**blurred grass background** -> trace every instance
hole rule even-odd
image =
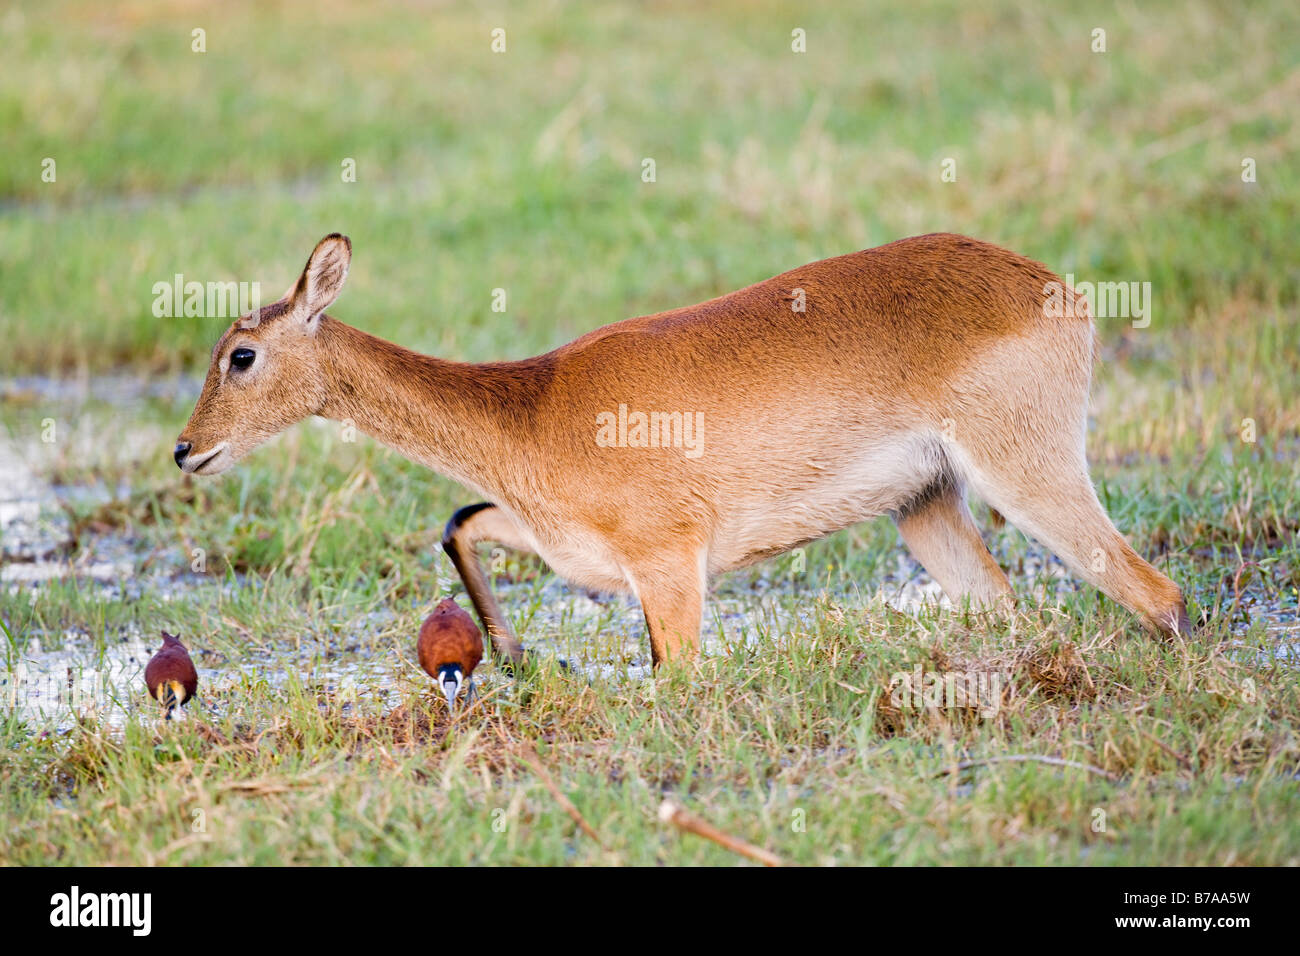
[[[1300,220],[1300,10],[1293,2],[971,6],[954,0],[824,5],[757,3],[534,4],[62,2],[9,4],[0,15],[0,320],[5,385],[0,422],[58,488],[107,488],[107,499],[65,498],[80,561],[107,535],[136,547],[135,566],[184,574],[196,545],[209,553],[212,583],[177,593],[151,587],[109,598],[75,579],[0,592],[15,655],[29,634],[103,651],[128,630],[179,629],[247,687],[218,698],[220,738],[187,737],[154,748],[142,716],[123,741],[90,727],[63,747],[9,716],[0,763],[0,804],[17,825],[0,840],[0,861],[226,862],[273,861],[727,862],[715,848],[664,842],[651,813],[662,788],[693,795],[715,821],[805,862],[1296,862],[1300,702],[1293,671],[1275,661],[1257,675],[1259,697],[1243,706],[1224,649],[1241,638],[1263,654],[1279,642],[1256,609],[1293,622],[1300,573],[1300,316],[1296,222]],[[435,545],[442,522],[468,493],[368,442],[342,444],[330,426],[299,426],[219,480],[179,480],[168,453],[195,397],[190,386],[123,400],[103,376],[140,385],[202,375],[224,318],[154,318],[152,284],[172,278],[260,283],[268,300],[295,279],[315,241],[337,229],[355,243],[349,284],[332,315],[412,348],[466,361],[533,355],[607,322],[704,300],[809,261],[933,230],[966,233],[1011,247],[1081,281],[1151,282],[1152,325],[1102,319],[1089,453],[1104,502],[1133,545],[1177,579],[1208,622],[1188,650],[1144,643],[1129,616],[1085,587],[1063,597],[1022,577],[1027,544],[1010,528],[988,538],[1039,623],[1020,635],[973,633],[938,611],[915,620],[864,602],[901,550],[891,524],[878,520],[809,548],[809,578],[776,598],[813,619],[762,647],[711,659],[690,687],[546,684],[505,733],[546,738],[555,773],[615,845],[610,855],[577,841],[537,784],[505,768],[491,734],[443,737],[380,721],[357,729],[312,677],[348,635],[377,652],[404,649],[428,603],[455,584]],[[997,725],[924,716],[891,724],[870,693],[896,665],[954,651],[1018,662],[1019,707]],[[968,798],[931,774],[967,752],[1055,752],[1137,780],[1133,787],[1019,767],[976,781]],[[177,837],[176,807],[220,805],[222,823],[207,840]],[[719,588],[756,604],[761,568],[729,577]],[[86,400],[50,399],[40,376],[86,382]],[[286,787],[269,811],[238,788],[248,779]],[[807,839],[784,828],[796,805],[824,824]],[[491,806],[510,808],[508,839],[482,825]],[[381,834],[354,805],[396,806]],[[1118,815],[1108,835],[1088,829],[1098,802]],[[187,747],[212,759],[208,780],[193,778]],[[274,754],[247,745],[248,728],[270,730]],[[540,580],[528,604],[509,608],[525,624],[543,600]],[[269,669],[303,682],[288,694],[263,680]],[[48,446],[34,438],[52,414],[63,437]],[[491,312],[492,289],[508,290],[507,312]],[[507,53],[490,51],[494,27],[506,28]],[[1093,28],[1106,29],[1106,53],[1091,52]],[[806,30],[807,53],[791,52],[793,29]],[[191,52],[193,29],[205,29],[207,53]],[[56,160],[57,182],[41,181],[44,158]],[[1244,158],[1256,160],[1257,182],[1242,182]],[[559,640],[596,640],[572,627]]]
[[[601,5],[300,4],[62,3],[12,5],[0,19],[6,63],[0,82],[5,164],[0,169],[0,326],[12,371],[58,372],[126,365],[154,371],[198,369],[222,323],[151,316],[152,284],[178,272],[201,280],[259,281],[272,298],[292,281],[316,239],[335,228],[354,238],[356,265],[337,315],[416,348],[472,359],[532,354],[614,319],[689,304],[817,259],[928,231],[956,231],[994,240],[1077,276],[1153,282],[1156,325],[1137,339],[1164,342],[1237,301],[1268,308],[1295,304],[1300,78],[1300,13],[1291,3],[1215,4],[984,7],[931,2],[797,7],[772,3]],[[489,311],[495,287],[509,290],[507,318]],[[507,53],[491,53],[489,31],[507,29]],[[1258,183],[1241,182],[1241,160],[1258,161]],[[1106,29],[1107,53],[1090,52],[1092,28]],[[940,162],[957,159],[957,182],[940,182]],[[206,54],[190,52],[193,28],[206,29]],[[791,52],[793,28],[807,31],[807,53]],[[40,180],[44,157],[57,161],[57,183]],[[641,161],[656,160],[657,182],[641,182]],[[342,182],[343,159],[356,159],[357,182]]]

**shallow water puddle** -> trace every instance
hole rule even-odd
[[[32,452],[0,432],[0,556],[5,564],[0,573],[6,580],[15,562],[34,562],[44,559],[65,547],[71,540],[66,517],[61,510],[53,488],[39,478],[29,463]]]
[[[84,645],[85,635],[69,632],[64,635],[65,648],[45,651],[38,638],[31,638],[0,677],[0,697],[21,716],[42,723],[53,722],[60,729],[65,729],[75,715],[87,716],[115,727],[123,724],[133,689],[143,692],[143,668],[153,652],[138,633],[124,640],[118,646],[106,646],[100,653],[88,652]]]
[[[815,604],[826,597],[849,608],[879,604],[913,616],[930,607],[952,609],[940,586],[909,555],[900,551],[891,570],[861,582],[861,592],[830,594],[826,588],[781,575],[760,575],[751,586],[736,586],[725,578],[712,589],[705,606],[700,648],[707,655],[721,655],[737,644],[755,646],[777,635],[809,625],[816,615]],[[591,679],[648,678],[651,672],[648,640],[639,604],[629,596],[594,597],[552,576],[539,589],[522,585],[498,585],[498,596],[508,613],[541,600],[540,606],[519,625],[521,614],[513,614],[522,641],[528,649],[564,659],[575,669]],[[1054,583],[1066,583],[1066,569],[1052,558],[1044,562],[1032,557],[1025,562],[1028,572],[1045,574]]]
[[[73,726],[78,716],[120,729],[133,711],[151,718],[157,711],[143,684],[143,668],[159,644],[159,634],[132,625],[127,634],[99,639],[80,630],[47,637],[14,635],[18,646],[0,677],[0,701],[35,723],[61,730]],[[366,700],[369,706],[396,707],[410,690],[403,680],[424,679],[414,662],[414,644],[381,648],[373,653],[339,651],[309,639],[296,648],[273,644],[265,649],[248,646],[235,664],[181,636],[189,646],[200,675],[199,699],[186,709],[211,720],[219,715],[219,700],[258,680],[279,688],[291,681],[340,701]],[[501,603],[523,621],[522,636],[527,647],[541,656],[564,658],[579,673],[591,680],[639,681],[650,678],[651,669],[643,617],[634,599],[621,597],[594,598],[551,575],[539,587],[505,584],[499,588]],[[136,576],[134,558],[124,541],[108,536],[86,543],[85,551],[97,555],[75,563],[66,561],[8,565],[1,587],[37,593],[51,579],[71,576],[99,583],[105,600],[146,589],[164,600],[182,600],[196,588],[214,584],[197,575],[168,576],[160,569]],[[708,602],[702,642],[705,654],[723,654],[735,643],[755,644],[807,620],[815,612],[803,609],[805,595],[787,581],[759,582],[759,589],[723,589]],[[926,602],[944,601],[938,587],[904,557],[877,598],[901,610],[915,610]],[[369,615],[365,626],[377,632],[391,620],[391,614],[381,610]],[[493,686],[499,678],[490,667],[480,678],[481,692]],[[111,560],[97,557],[102,545],[119,556]],[[518,611],[541,600],[532,616]]]
[[[156,632],[133,625],[126,634],[98,636],[76,631],[40,637],[15,634],[5,673],[0,676],[0,701],[36,723],[66,730],[80,715],[119,729],[133,711],[152,718],[157,712],[143,685],[143,668],[160,641]],[[260,680],[282,689],[292,682],[337,701],[358,701],[391,710],[424,678],[414,663],[414,634],[409,642],[358,653],[366,635],[380,632],[392,619],[392,612],[381,607],[353,624],[352,650],[340,650],[327,638],[307,640],[293,648],[280,641],[264,648],[246,647],[235,663],[186,639],[200,674],[199,698],[187,709],[210,720],[220,715],[221,700]],[[562,658],[589,680],[642,681],[651,673],[644,621],[637,603],[628,596],[592,596],[549,575],[540,582],[497,585],[502,604],[513,617],[526,647],[544,657]],[[82,541],[77,561],[59,558],[58,522],[47,513],[57,496],[8,457],[9,468],[20,477],[22,509],[14,510],[27,523],[6,525],[6,541],[29,542],[27,528],[54,528],[49,552],[45,543],[25,551],[39,560],[8,560],[0,573],[0,588],[36,594],[50,581],[72,578],[97,585],[102,600],[133,599],[145,593],[164,601],[184,601],[200,587],[237,588],[242,581],[215,583],[205,576],[154,567],[144,575],[136,572],[144,555],[125,537],[108,533]],[[722,655],[738,644],[754,645],[810,623],[827,588],[774,571],[748,580],[723,578],[706,604],[702,643],[705,654]],[[843,586],[831,599],[849,606],[878,602],[912,615],[928,605],[950,606],[938,585],[902,550],[888,573],[862,583],[861,592]],[[1024,570],[1063,580],[1064,570],[1030,557]],[[502,679],[489,667],[479,681],[484,692]]]
[[[101,642],[85,632],[65,632],[44,643],[40,637],[15,635],[5,670],[0,675],[0,702],[37,724],[65,730],[80,716],[120,729],[133,711],[152,719],[156,707],[143,686],[143,668],[160,641],[156,632],[132,628],[129,633]],[[296,649],[281,643],[243,649],[237,663],[189,642],[200,676],[199,698],[188,710],[209,721],[220,716],[222,702],[258,680],[283,689],[291,682],[340,702],[361,702],[387,712],[403,702],[424,677],[414,662],[414,637],[375,649],[340,649],[328,638],[303,640]],[[640,681],[651,677],[648,643],[639,606],[629,597],[593,597],[550,576],[538,585],[504,584],[498,588],[502,604],[521,626],[521,637],[530,651],[563,659],[589,680]],[[823,592],[801,588],[784,579],[758,581],[740,588],[723,583],[707,604],[702,643],[705,654],[721,655],[737,644],[755,644],[808,623],[815,612],[812,601]],[[58,563],[64,573],[99,582],[106,598],[147,587],[171,600],[182,600],[197,587],[214,585],[200,576],[165,577],[160,571],[136,577],[132,560],[96,560]],[[913,615],[927,605],[948,606],[938,586],[908,556],[901,554],[870,600]],[[1300,664],[1300,626],[1293,611],[1260,609],[1270,635],[1277,635],[1268,652],[1243,647],[1243,658],[1267,667],[1275,661]],[[381,609],[368,616],[362,628],[377,634],[391,621],[391,612]],[[38,589],[46,578],[31,583],[17,574],[0,583],[3,588]],[[492,668],[478,679],[483,693],[502,680]],[[848,607],[865,603],[840,596],[837,602]]]
[[[1263,667],[1269,667],[1276,663],[1292,667],[1300,666],[1300,614],[1294,606],[1288,608],[1276,601],[1250,609],[1250,620],[1238,626],[1235,630],[1243,634],[1248,631],[1257,623],[1262,623],[1268,638],[1266,646],[1261,648],[1241,640],[1233,642],[1235,646],[1232,656],[1237,660]]]
[[[0,675],[0,700],[22,717],[38,725],[60,731],[69,729],[79,717],[120,730],[133,712],[151,720],[160,717],[158,705],[148,696],[143,677],[145,665],[160,645],[157,635],[134,631],[97,651],[86,648],[92,639],[83,633],[67,632],[59,649],[45,649],[33,638]],[[283,688],[293,679],[311,693],[322,693],[354,707],[362,699],[387,711],[402,701],[398,676],[402,663],[394,658],[358,659],[321,664],[290,652],[264,652],[250,647],[236,666],[225,660],[217,666],[204,662],[221,656],[200,647],[189,647],[199,675],[199,690],[195,700],[185,707],[185,714],[210,721],[221,717],[222,702],[240,694],[250,683],[265,682],[274,688]]]
[[[186,601],[200,587],[213,587],[212,578],[154,565],[146,574],[136,572],[146,557],[130,538],[110,533],[82,541],[75,561],[68,558],[72,535],[59,501],[73,495],[112,500],[110,489],[57,489],[40,478],[41,447],[23,445],[0,433],[0,589],[36,595],[49,582],[73,579],[95,586],[86,592],[103,600],[131,600],[146,594],[162,601]],[[143,668],[160,641],[155,630],[134,625],[123,634],[98,636],[79,631],[50,635],[12,635],[0,679],[0,704],[39,724],[67,728],[80,715],[120,728],[131,713],[157,714],[143,686]],[[845,609],[861,609],[877,603],[914,615],[929,606],[952,607],[940,588],[901,547],[892,566],[885,573],[828,587],[811,573],[795,578],[774,568],[750,578],[722,578],[706,603],[702,643],[705,654],[721,655],[738,645],[751,645],[808,625],[825,595]],[[221,701],[259,680],[281,689],[299,683],[309,692],[391,710],[424,678],[414,663],[414,634],[409,641],[361,653],[331,647],[329,638],[246,648],[234,662],[187,640],[200,674],[200,698],[188,709],[210,719],[220,714]],[[500,600],[515,621],[525,645],[542,656],[563,658],[590,680],[639,681],[650,677],[649,649],[639,605],[629,597],[594,597],[549,575],[540,582],[498,585]],[[1242,645],[1242,658],[1262,665],[1300,663],[1300,623],[1294,610],[1267,604],[1251,611],[1271,636],[1268,650]],[[193,395],[199,383],[182,379],[158,383],[94,381],[93,396],[123,401]],[[1029,575],[1050,592],[1079,586],[1056,559],[1032,548],[1014,561],[1016,579]],[[93,385],[33,379],[5,385],[6,394],[23,388],[44,399],[84,403]],[[391,612],[382,607],[353,625],[373,635],[392,620]],[[501,680],[491,668],[485,668],[481,690]],[[238,579],[215,586],[242,587]]]

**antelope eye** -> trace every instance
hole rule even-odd
[[[237,348],[231,353],[230,358],[231,365],[236,368],[245,369],[251,366],[255,358],[255,354],[254,350],[247,348]]]

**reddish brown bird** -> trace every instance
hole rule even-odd
[[[441,601],[423,623],[418,638],[418,655],[421,666],[438,684],[447,699],[449,710],[455,713],[457,697],[463,687],[468,686],[467,701],[475,696],[475,687],[471,675],[483,656],[483,645],[481,632],[471,616],[452,599],[448,598]]]
[[[198,677],[195,667],[186,648],[176,636],[162,630],[163,645],[150,660],[145,669],[145,680],[151,696],[162,704],[165,719],[179,719],[183,716],[180,707],[188,703],[196,693]]]

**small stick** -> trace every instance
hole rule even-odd
[[[559,804],[581,829],[589,837],[605,850],[605,846],[596,832],[585,819],[577,808],[558,787],[545,768],[534,748],[524,742],[517,746],[517,753],[531,768]]]
[[[1229,611],[1229,617],[1235,614],[1239,605],[1241,598],[1241,582],[1242,576],[1247,568],[1253,567],[1259,570],[1260,566],[1256,562],[1250,561],[1243,561],[1236,571],[1233,579],[1234,593],[1234,599],[1231,607]]]
[[[683,807],[671,798],[666,798],[659,807],[658,816],[662,822],[674,824],[678,828],[709,840],[733,852],[770,867],[784,866],[783,861],[776,855],[723,832]]]
[[[1119,778],[1103,769],[1090,765],[1049,756],[1037,755],[1016,754],[990,757],[962,762],[953,767],[945,768],[933,776],[937,777],[988,764],[1006,762],[1039,762],[1051,765],[1084,770],[1104,777],[1113,782],[1117,782]]]
[[[1140,733],[1167,753],[1174,758],[1187,769],[1192,769],[1192,765],[1189,759],[1173,749],[1154,735],[1144,730],[1139,729]]]

